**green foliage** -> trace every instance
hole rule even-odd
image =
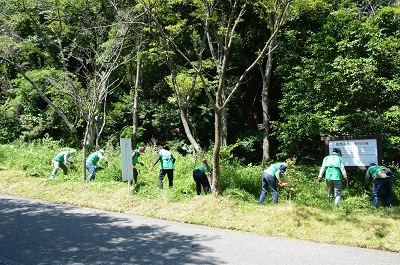
[[[185,100],[189,97],[199,96],[202,89],[202,84],[198,78],[196,81],[192,92],[193,74],[193,70],[182,69],[178,72],[176,76],[176,80],[179,93],[183,101],[184,100]],[[173,91],[174,87],[172,82],[172,78],[169,74],[169,76],[164,79],[166,79],[166,83],[170,86]]]
[[[250,193],[244,189],[234,188],[228,188],[224,190],[224,196],[234,199],[235,201],[239,201],[255,203],[255,199],[253,194]]]
[[[121,130],[120,134],[120,138],[132,138],[133,134],[133,126],[126,126]],[[144,134],[145,133],[145,129],[142,127],[138,127],[137,130],[136,136],[137,138],[141,138]]]
[[[394,8],[386,6],[383,6],[379,12],[376,14],[377,15],[372,17],[369,23],[372,25],[375,25],[376,28],[381,30],[382,35],[393,36],[398,36],[400,28],[400,21],[399,19],[400,15],[400,11],[398,8]]]
[[[396,28],[397,22],[388,22],[389,25],[371,22],[358,17],[356,9],[350,5],[350,8],[340,8],[326,17],[316,33],[303,36],[308,44],[300,59],[294,57],[287,68],[293,70],[284,70],[284,62],[277,70],[284,75],[287,81],[283,88],[283,96],[280,105],[283,120],[273,124],[274,132],[281,144],[280,149],[283,154],[296,156],[299,162],[314,161],[321,153],[321,144],[317,142],[321,136],[334,135],[353,135],[386,134],[386,127],[398,128],[397,121],[392,120],[392,124],[388,125],[387,120],[400,100],[398,71],[399,67],[398,53],[400,45],[399,38],[393,38],[393,32],[391,24]],[[388,7],[381,10],[371,19],[398,20],[398,10]],[[307,150],[298,148],[299,141],[308,146]],[[397,131],[388,135],[389,141],[393,142],[392,136],[398,135]],[[293,36],[287,35],[289,43]],[[388,148],[383,153],[390,153]],[[386,27],[392,29],[386,31]]]
[[[164,144],[163,143],[163,147],[168,149],[169,150],[173,152],[175,151],[177,152],[181,152],[182,148],[182,147],[187,145],[187,141],[183,139],[180,139],[176,138],[178,139],[173,139],[169,141]]]
[[[237,157],[243,158],[243,163],[248,164],[256,163],[262,160],[262,145],[259,144],[263,142],[264,132],[252,132],[248,131],[238,136],[238,140],[237,140],[239,145],[233,150],[233,154]]]
[[[246,166],[242,166],[241,162],[236,158],[230,155],[223,156],[222,154],[221,159],[221,189],[224,195],[226,190],[230,195],[235,197],[239,195],[244,198],[249,199],[249,194],[252,194],[253,200],[258,198],[260,194],[261,188],[261,175],[263,170],[262,167],[250,164]],[[228,154],[227,150],[225,149],[220,153],[224,154],[224,153]]]
[[[279,44],[275,50],[276,71],[272,75],[270,95],[273,145],[270,156],[279,159],[295,156],[300,164],[315,164],[323,152],[320,137],[328,135],[373,134],[385,134],[384,153],[386,162],[396,160],[389,153],[400,141],[398,112],[400,75],[399,6],[395,1],[374,1],[362,5],[355,1],[293,1],[284,29],[278,35]],[[169,79],[170,71],[164,61],[166,55],[173,59],[183,99],[190,94],[193,72],[187,62],[156,32],[148,17],[143,15],[143,6],[133,2],[115,2],[113,7],[105,1],[86,1],[14,0],[1,3],[0,26],[0,47],[2,56],[19,64],[53,102],[59,106],[76,126],[78,137],[83,134],[85,120],[83,115],[77,115],[71,98],[59,90],[66,87],[63,75],[76,75],[76,88],[85,92],[93,79],[93,69],[111,63],[122,64],[106,80],[106,84],[116,84],[116,89],[107,98],[105,109],[107,120],[102,132],[102,141],[118,144],[119,136],[129,137],[133,102],[132,89],[136,74],[136,45],[140,45],[139,102],[139,136],[144,144],[156,138],[160,143],[179,142],[186,137],[179,120],[179,113]],[[0,143],[9,143],[19,138],[29,142],[49,135],[54,139],[64,139],[64,145],[73,141],[70,132],[57,114],[18,73],[11,64],[1,59],[0,124]],[[230,3],[220,2],[206,13],[204,3],[200,1],[151,1],[152,11],[159,15],[161,25],[192,62],[196,62],[200,53],[205,20],[215,23],[215,37],[222,39],[227,30],[223,23],[229,18]],[[223,156],[237,156],[242,163],[253,164],[261,160],[262,133],[256,132],[255,124],[260,123],[260,74],[258,70],[249,72],[244,84],[232,98],[228,109],[228,144],[241,143]],[[256,1],[249,4],[236,32],[229,55],[226,74],[223,81],[229,93],[249,61],[242,58],[254,58],[269,33],[267,18],[273,8],[270,1]],[[188,105],[189,120],[194,126],[194,134],[205,150],[213,146],[214,126],[214,111],[197,79],[193,97]],[[201,65],[208,90],[212,97],[218,84],[218,69],[215,64],[218,58],[213,58],[206,50],[201,55],[203,60]],[[110,51],[117,43],[125,45],[117,62],[108,56],[118,54]],[[217,57],[223,55],[223,47],[219,46]],[[299,148],[299,142],[308,148]]]
[[[0,144],[5,144],[11,142],[19,137],[20,130],[18,117],[10,108],[6,107],[2,107],[0,110]]]
[[[131,186],[132,195],[150,199],[161,199],[170,202],[177,202],[191,199],[196,196],[195,185],[192,175],[193,169],[200,164],[200,161],[195,161],[191,156],[183,155],[171,150],[176,158],[174,173],[174,187],[169,190],[167,176],[164,180],[164,189],[159,191],[158,186],[159,163],[156,165],[154,171],[148,171],[157,155],[149,145],[139,159],[144,165],[136,165],[139,171],[138,184]],[[69,150],[68,146],[63,148],[61,143],[45,137],[42,141],[35,141],[30,144],[19,142],[8,145],[0,145],[0,164],[9,168],[23,170],[25,177],[43,178],[47,180],[53,168],[51,161],[60,151]],[[328,202],[325,182],[318,183],[317,178],[319,170],[319,166],[290,165],[285,173],[287,184],[285,188],[279,190],[279,203],[292,203],[324,210],[334,209],[333,202]],[[223,195],[239,203],[257,204],[261,190],[261,174],[267,168],[259,165],[242,165],[238,159],[226,154],[221,162],[221,188]],[[370,200],[372,185],[367,192],[364,188],[364,170],[347,171],[350,182],[349,186],[344,185],[342,201],[340,207],[344,212],[364,214],[376,210]],[[108,161],[108,165],[100,161],[97,167],[96,179],[92,183],[90,188],[103,189],[122,181],[122,168],[119,148],[107,150],[105,155]],[[78,150],[77,154],[70,159],[74,161],[74,169],[70,169],[65,176],[59,171],[54,182],[81,182],[81,162],[82,154]],[[393,206],[397,208],[400,204],[400,186],[395,183],[393,190]],[[270,191],[267,195],[266,205],[272,203]],[[389,165],[394,171],[399,172],[398,165]],[[384,201],[383,192],[380,196],[380,200]],[[50,180],[48,185],[53,185]],[[206,152],[206,156],[212,156]]]
[[[47,138],[40,140],[36,140],[29,144],[21,141],[17,141],[12,144],[4,145],[0,145],[0,155],[2,163],[10,168],[25,170],[25,175],[29,176],[38,177],[50,176],[53,167],[51,161],[55,155],[62,151],[60,142]]]
[[[122,167],[120,161],[120,156],[116,156],[115,157],[115,153],[113,153],[114,156],[106,158],[110,161],[107,166],[103,164],[104,168],[100,166],[98,169],[103,169],[101,170],[96,170],[100,173],[96,174],[97,176],[104,181],[121,181],[122,171]]]

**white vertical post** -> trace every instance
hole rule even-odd
[[[122,180],[128,182],[128,190],[129,194],[130,192],[131,181],[133,180],[132,159],[132,148],[131,139],[129,138],[120,138],[121,157],[122,161]]]

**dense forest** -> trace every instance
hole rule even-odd
[[[8,0],[0,2],[0,109],[0,144],[22,141],[27,142],[40,138],[49,137],[85,151],[94,147],[118,146],[120,137],[132,137],[134,144],[161,144],[173,149],[190,145],[200,154],[204,163],[213,163],[214,174],[218,179],[218,155],[221,148],[227,147],[245,163],[262,163],[277,159],[296,158],[299,163],[320,163],[324,151],[321,136],[362,135],[383,135],[384,157],[386,161],[395,159],[393,149],[400,144],[400,3],[394,0],[345,1],[323,0],[232,0],[228,1],[206,0]],[[201,155],[204,150],[213,150],[213,161],[208,161]]]

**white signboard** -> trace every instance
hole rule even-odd
[[[343,161],[344,166],[367,166],[371,163],[378,164],[378,154],[377,139],[363,139],[361,140],[333,140],[329,141],[329,154],[331,154],[333,149],[337,148],[341,149],[342,153]]]
[[[122,161],[122,180],[124,181],[128,181],[128,183],[133,179],[132,160],[132,148],[131,139],[129,138],[120,138],[121,157]]]

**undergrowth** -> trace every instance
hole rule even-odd
[[[71,149],[67,146],[63,146],[58,142],[47,138],[29,144],[21,143],[0,146],[0,164],[12,169],[23,170],[25,177],[44,178],[49,178],[53,168],[51,161],[59,152]],[[222,153],[221,158],[221,188],[223,196],[239,202],[257,204],[261,189],[261,175],[265,167],[251,164],[244,165],[230,154]],[[333,205],[328,201],[324,183],[318,183],[317,178],[319,169],[319,165],[312,166],[294,165],[289,167],[285,174],[288,181],[287,186],[279,191],[279,200],[293,202],[299,205],[314,207],[320,209],[332,209]],[[192,171],[195,167],[200,165],[200,159],[171,150],[176,158],[174,174],[174,188],[169,190],[166,194],[168,201],[173,202],[183,201],[197,196],[195,192],[195,184],[192,178]],[[365,170],[348,171],[350,182],[349,186],[344,185],[341,207],[345,212],[368,213],[374,210],[370,198],[370,191],[366,192],[363,187]],[[136,196],[149,199],[159,198],[161,192],[158,188],[158,177],[159,163],[153,171],[148,171],[157,155],[153,147],[147,147],[144,153],[140,156],[139,161],[144,163],[144,166],[138,165],[139,175],[137,184],[131,187],[132,193]],[[105,156],[109,161],[108,165],[99,161],[95,183],[103,183],[100,187],[122,182],[121,158],[119,149],[116,147],[106,151]],[[70,159],[74,161],[74,169],[70,169],[67,175],[63,175],[60,169],[53,184],[60,182],[77,182],[82,181],[82,153],[78,150],[77,154]],[[399,204],[400,188],[395,182],[393,193],[393,201],[392,206],[398,208]],[[268,204],[273,203],[269,192],[266,202]],[[207,158],[211,161],[211,152],[206,154]],[[167,179],[164,179],[164,187],[168,186]]]

